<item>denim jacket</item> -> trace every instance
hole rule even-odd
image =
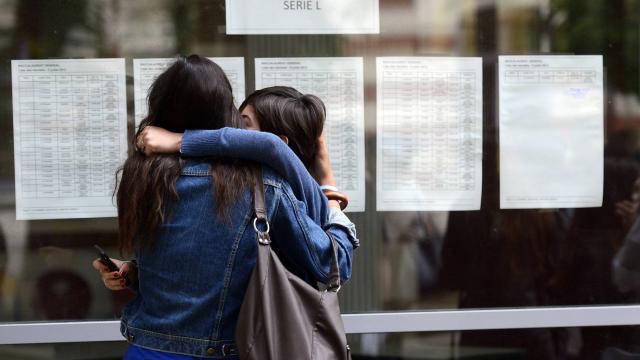
[[[138,265],[138,288],[136,298],[125,306],[121,323],[121,331],[128,341],[140,347],[173,353],[203,357],[227,359],[236,357],[232,352],[236,322],[247,284],[256,261],[257,243],[252,223],[254,216],[251,189],[245,189],[228,210],[228,220],[218,217],[208,162],[189,161],[176,183],[179,200],[173,207],[170,219],[159,228],[153,247],[138,250],[136,254]],[[351,276],[351,264],[353,248],[351,235],[344,226],[331,223],[321,227],[307,215],[306,205],[295,197],[290,185],[266,166],[263,171],[267,209],[274,249],[287,268],[310,283],[326,282],[330,270],[331,254],[330,234],[336,239],[341,276],[344,282]]]
[[[317,223],[323,225],[328,221],[343,226],[349,230],[354,248],[359,246],[355,227],[351,221],[339,210],[329,208],[325,197],[318,184],[309,173],[302,162],[288,146],[277,136],[271,133],[231,128],[223,128],[218,130],[189,130],[184,133],[180,151],[183,156],[190,157],[205,157],[236,158],[254,161],[270,166],[289,183],[297,199],[301,200],[306,206],[306,211],[309,217]]]

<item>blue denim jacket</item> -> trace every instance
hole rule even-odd
[[[359,247],[355,226],[342,211],[334,209],[328,207],[327,200],[315,179],[310,174],[302,162],[288,146],[277,136],[271,133],[233,128],[224,128],[216,130],[191,130],[185,131],[182,141],[180,151],[183,156],[196,157],[235,158],[254,161],[270,166],[289,183],[294,195],[306,205],[307,215],[318,224],[322,225],[328,222],[342,225],[349,230],[351,240],[355,248]]]
[[[246,189],[229,210],[229,220],[221,219],[217,215],[208,163],[191,161],[184,167],[176,185],[180,197],[168,222],[160,227],[153,248],[140,250],[136,253],[138,264],[138,289],[136,298],[126,305],[122,316],[121,331],[128,341],[138,346],[166,352],[213,358],[234,358],[223,351],[233,345],[237,317],[248,281],[256,260],[257,244],[252,224],[254,216],[252,204],[252,191]],[[268,215],[271,226],[272,245],[287,268],[311,283],[316,281],[327,282],[332,252],[328,234],[333,235],[338,244],[338,257],[343,282],[351,276],[351,263],[353,248],[349,232],[344,226],[330,223],[321,228],[307,215],[305,204],[296,199],[289,184],[265,166],[263,177]]]
[[[188,130],[184,132],[180,150],[182,156],[189,157],[237,158],[261,163],[271,167],[288,182],[297,198],[308,205],[307,211],[310,217],[318,223],[322,223],[328,217],[328,207],[326,199],[315,180],[311,176],[302,162],[288,146],[277,136],[271,133],[233,128],[224,128],[216,130]]]

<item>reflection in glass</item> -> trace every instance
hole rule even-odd
[[[5,66],[0,79],[0,155],[0,321],[95,319],[117,319],[122,306],[133,294],[106,291],[91,266],[94,242],[101,245],[113,256],[117,256],[117,222],[113,219],[15,221],[15,211],[11,82],[9,75],[10,59],[126,57],[130,77],[132,58],[170,57],[178,53],[197,53],[207,56],[244,56],[248,92],[254,89],[254,57],[364,57],[366,193],[366,212],[348,214],[356,224],[363,244],[355,258],[353,280],[342,289],[342,308],[345,313],[392,310],[607,304],[634,304],[640,300],[631,254],[619,256],[625,276],[611,271],[614,259],[621,248],[635,248],[629,244],[638,231],[631,227],[637,217],[638,202],[640,102],[639,85],[639,0],[423,1],[380,0],[381,35],[348,35],[226,36],[223,1],[190,1],[4,0],[0,2],[0,55]],[[603,54],[606,71],[604,202],[602,208],[535,210],[499,210],[495,66],[497,54],[533,54],[544,53]],[[376,56],[432,56],[483,56],[483,191],[481,211],[441,212],[375,212],[376,121],[375,64]],[[624,337],[615,329],[587,328],[561,331],[524,330],[483,340],[466,333],[452,337],[461,345],[525,348],[524,339],[554,339],[537,347],[558,349],[557,337],[569,344],[579,335],[585,349],[597,351]],[[133,128],[133,80],[128,78],[129,133]]]
[[[518,360],[522,359],[541,360],[573,359],[588,360],[613,360],[636,359],[640,356],[640,342],[638,338],[640,327],[594,327],[592,328],[551,328],[504,330],[421,333],[393,333],[351,334],[348,338],[355,360],[391,359],[398,360],[447,359]]]

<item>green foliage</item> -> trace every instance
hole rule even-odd
[[[581,54],[604,54],[604,60],[607,71],[609,85],[619,91],[640,94],[640,75],[639,71],[640,55],[639,40],[640,24],[640,0],[552,0],[552,15],[565,20],[555,27],[552,36],[552,48],[554,52],[559,52]]]

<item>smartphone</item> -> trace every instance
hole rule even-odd
[[[119,271],[119,269],[116,265],[109,257],[100,246],[96,245],[94,245],[94,247],[99,258],[101,263],[108,267],[109,271],[113,272],[114,271]],[[125,274],[124,280],[125,278],[125,285],[128,286],[130,285],[130,282],[127,276]]]
[[[111,272],[115,271],[119,271],[119,269],[116,265],[109,257],[104,251],[102,248],[97,245],[93,245],[99,258],[101,263],[108,267],[108,268]]]

